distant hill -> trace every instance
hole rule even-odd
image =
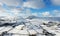
[[[39,19],[48,20],[59,21],[60,21],[60,17],[42,17],[34,16],[30,16],[26,18],[29,19]]]

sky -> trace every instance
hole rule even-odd
[[[16,16],[27,17],[32,15],[42,17],[60,17],[60,0],[0,0],[0,16]]]

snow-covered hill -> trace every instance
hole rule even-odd
[[[23,17],[8,17],[9,18],[5,17],[4,18],[2,17],[0,18],[0,27],[4,27],[5,26],[5,29],[6,27],[9,27],[9,26],[12,27],[12,28],[9,29],[7,28],[8,30],[7,30],[7,33],[11,34],[10,33],[13,33],[14,34],[14,33],[18,33],[18,34],[25,34],[26,33],[27,34],[33,35],[33,34],[38,36],[59,36],[60,34],[59,34],[60,33],[59,30],[60,30],[60,27],[59,27],[60,23],[59,23],[60,21],[57,21],[57,18],[59,18],[59,17],[56,17],[55,19],[54,17],[50,17],[50,18],[49,17],[37,17],[37,16],[30,16],[26,18],[23,18]],[[1,33],[6,31],[6,30],[3,29],[4,31],[1,30],[2,31]],[[10,30],[8,31],[8,30]],[[53,18],[54,18],[54,19]],[[12,23],[13,23],[13,24]],[[7,25],[7,26],[6,26]],[[16,31],[16,32],[15,32]]]

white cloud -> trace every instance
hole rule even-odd
[[[0,8],[0,16],[4,16],[11,15],[6,11],[8,10],[6,10],[1,7]]]
[[[0,2],[0,6],[3,6],[3,4],[4,3]]]
[[[44,17],[51,17],[50,11],[49,13],[47,10],[47,12],[39,13]]]
[[[38,13],[31,13],[33,12],[29,9],[25,9],[25,11],[22,11],[18,13],[17,11],[18,14],[16,14],[22,17],[25,18],[32,15],[38,16]]]
[[[51,10],[53,11],[48,11],[40,13],[40,16],[45,17],[60,17],[60,10]],[[51,12],[51,13],[50,14],[50,12]]]
[[[0,1],[9,6],[15,6],[22,5],[22,1],[24,0],[2,0]]]
[[[27,0],[27,2],[24,2],[23,7],[32,8],[36,9],[37,8],[43,8],[45,6],[43,0]]]
[[[31,8],[36,9],[45,7],[45,5],[43,1],[44,0],[27,0],[27,1],[23,3],[23,0],[1,0],[0,2],[0,6],[4,6],[2,5],[5,4],[9,6],[11,8],[10,11],[6,12],[8,11],[6,10],[1,7],[0,8],[0,16],[8,16],[9,15],[10,16],[12,12],[13,14],[12,15],[18,16],[27,17],[31,15],[39,16],[46,17],[60,17],[60,11],[58,10],[53,10],[51,15],[49,11],[48,11],[40,13],[40,14],[36,12],[37,13],[32,13],[30,9],[27,8]],[[60,5],[60,0],[51,0],[51,2],[55,5]],[[17,6],[20,5],[21,7],[22,8],[17,8],[13,6]],[[27,9],[25,9],[26,6]],[[24,10],[26,11],[23,11]]]
[[[30,16],[32,14],[30,9],[23,9],[26,11],[23,11],[23,15],[26,17]]]
[[[60,17],[60,10],[54,10],[52,11],[54,16],[56,17]]]
[[[20,10],[15,9],[11,9],[13,10],[9,11],[15,15],[18,15],[20,12]]]
[[[11,15],[11,13],[13,13],[13,15],[16,15],[17,17],[19,14],[20,16],[25,16],[25,17],[30,15],[37,15],[37,13],[31,13],[31,10],[30,9],[27,10],[27,9],[24,9],[26,6],[27,8],[35,8],[36,9],[36,8],[41,8],[44,7],[44,3],[43,3],[43,0],[27,0],[28,1],[23,3],[23,0],[0,0],[0,5],[6,4],[10,8],[10,11],[5,10],[5,11],[2,10],[1,11],[0,13],[4,15]],[[21,6],[21,9],[17,9],[16,6],[20,5]],[[2,12],[5,12],[6,14],[4,14]],[[23,12],[23,10],[26,10]],[[3,9],[3,8],[2,8]],[[21,10],[22,9],[22,10]],[[23,12],[23,13],[22,12]]]
[[[26,2],[25,2],[22,0],[0,0],[2,2],[1,4],[0,2],[1,6],[3,2],[4,5],[5,4],[10,7],[14,7],[15,6],[16,7],[17,6],[29,8],[33,8],[38,9],[36,8],[41,8],[45,7],[45,5],[43,1],[44,0],[26,0]]]
[[[24,12],[23,9],[19,8],[13,8],[15,9],[11,9],[10,12],[10,14],[11,12],[13,16],[20,16],[25,18],[26,17],[30,16],[31,14],[31,10],[29,9],[24,9]]]
[[[51,0],[52,4],[56,5],[60,5],[60,0]]]
[[[38,16],[38,13],[32,13],[32,15],[37,16]]]

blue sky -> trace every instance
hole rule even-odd
[[[33,15],[41,17],[60,17],[60,0],[0,0],[0,16],[19,16],[26,17],[32,15]]]

